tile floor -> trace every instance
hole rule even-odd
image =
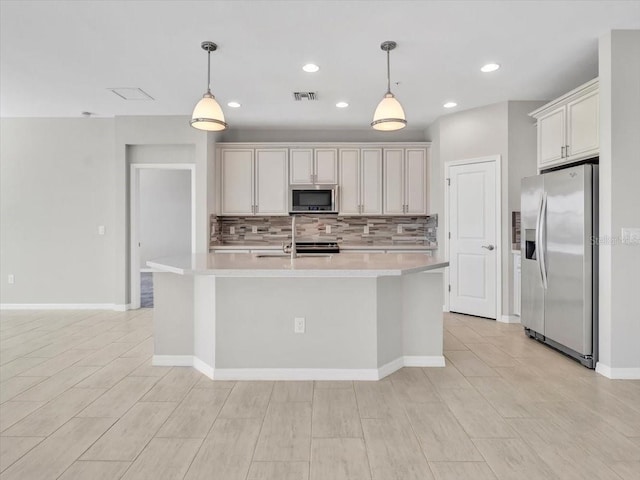
[[[445,316],[446,368],[405,368],[378,382],[213,382],[190,368],[152,367],[152,311],[144,310],[125,312],[2,312],[0,370],[0,476],[1,480],[76,479],[340,480],[345,479],[402,480],[423,479],[640,479],[640,381],[610,381],[524,336],[520,327],[461,315]]]

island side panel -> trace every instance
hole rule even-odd
[[[153,314],[154,338],[154,350],[153,365],[192,365],[194,330],[194,323],[193,319],[194,303],[193,276],[185,276],[172,273],[157,272],[153,274],[154,290],[154,310]]]
[[[217,277],[216,282],[216,370],[232,369],[377,369],[376,356],[376,278],[225,278]],[[306,333],[294,333],[294,320],[297,316],[305,318]]]
[[[216,277],[212,275],[196,275],[194,278],[194,340],[193,344],[194,352],[193,366],[208,377],[213,379],[215,363],[215,327],[216,297],[215,293]]]
[[[377,310],[378,314],[377,337],[378,357],[377,364],[381,371],[381,376],[386,376],[404,365],[403,360],[403,342],[402,319],[403,314],[402,289],[402,277],[398,276],[378,277],[377,282]]]
[[[444,366],[443,345],[443,303],[444,297],[442,271],[428,271],[402,276],[403,328],[403,350],[405,366]]]

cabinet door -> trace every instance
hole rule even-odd
[[[567,156],[574,160],[581,158],[587,158],[591,154],[597,154],[599,150],[599,99],[598,92],[595,91],[571,102],[567,106]]]
[[[384,163],[383,180],[384,214],[403,214],[405,202],[404,191],[404,149],[385,149],[383,153]]]
[[[361,213],[370,215],[374,214],[377,215],[382,214],[382,149],[362,149],[360,165],[361,166],[360,195],[362,208]]]
[[[360,213],[360,170],[359,166],[360,162],[360,151],[357,149],[341,149],[339,163],[339,210],[340,214],[349,214],[351,215]]]
[[[405,189],[406,209],[404,213],[418,215],[425,215],[427,211],[426,201],[427,197],[427,164],[426,149],[421,148],[419,149],[407,149],[405,153]]]
[[[538,119],[538,124],[537,128],[538,134],[538,165],[540,166],[563,159],[563,152],[565,145],[565,124],[566,108],[563,106]]]
[[[288,210],[287,151],[286,149],[256,149],[255,172],[256,177],[255,186],[255,195],[256,213],[262,215],[288,215]]]
[[[324,184],[338,184],[338,172],[337,149],[315,149],[315,183]]]
[[[253,211],[252,206],[254,205],[253,190],[254,179],[253,158],[253,150],[222,150],[221,155],[221,215],[251,215]]]
[[[313,183],[314,164],[313,151],[312,149],[290,149],[290,184],[309,184]]]

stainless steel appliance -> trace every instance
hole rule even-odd
[[[585,164],[522,179],[521,202],[521,321],[527,334],[573,357],[589,368],[594,368],[597,360],[597,257],[598,165]]]
[[[314,185],[294,185],[290,186],[289,199],[289,209],[290,213],[338,213],[338,208],[337,201],[338,197],[337,192],[337,185]]]

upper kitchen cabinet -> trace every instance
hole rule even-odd
[[[384,173],[383,178],[383,192],[384,204],[383,213],[395,215],[427,215],[427,170],[428,148],[385,148],[383,154]]]
[[[538,169],[544,169],[550,167],[574,162],[599,155],[599,110],[598,79],[594,79],[529,114],[537,120],[537,133]]]
[[[334,148],[292,148],[290,151],[290,184],[338,184],[338,151]]]
[[[220,215],[288,215],[288,204],[287,200],[288,186],[288,166],[287,149],[267,148],[249,149],[221,149],[220,154],[221,200]]]
[[[382,215],[382,148],[344,148],[339,150],[339,209],[341,215]]]

